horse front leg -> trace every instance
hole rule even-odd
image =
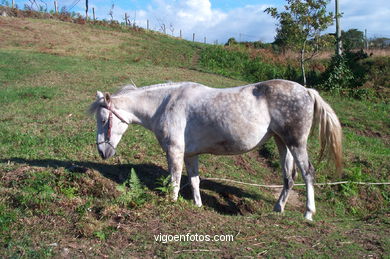
[[[196,206],[201,207],[202,205],[199,186],[200,185],[200,181],[198,169],[198,156],[194,156],[190,157],[185,157],[184,159],[187,170],[188,175],[191,185],[193,193],[193,195]]]
[[[180,183],[182,174],[183,166],[184,153],[180,148],[174,147],[170,147],[167,152],[168,169],[170,174],[171,174],[171,181],[173,188],[172,198],[175,202],[178,198],[178,196],[180,188]]]

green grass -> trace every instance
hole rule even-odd
[[[58,22],[25,19],[23,25],[41,29],[35,33],[43,33],[52,26],[64,31],[65,35],[54,35],[26,46],[21,37],[8,37],[0,50],[0,101],[3,105],[0,122],[0,256],[29,258],[94,256],[115,258],[132,256],[185,257],[225,256],[304,257],[382,257],[390,254],[389,227],[389,187],[347,185],[316,188],[317,212],[314,223],[305,222],[302,216],[304,208],[304,188],[296,187],[297,204],[288,203],[284,215],[271,212],[276,196],[272,190],[212,181],[201,182],[202,197],[205,205],[202,209],[194,206],[189,187],[183,189],[179,201],[173,204],[166,194],[170,188],[162,181],[167,177],[165,156],[152,133],[139,126],[131,126],[119,145],[117,155],[110,160],[102,161],[95,150],[95,120],[86,114],[87,107],[93,101],[96,90],[113,92],[121,85],[134,81],[139,86],[168,81],[194,81],[216,87],[228,87],[249,83],[213,74],[210,70],[201,72],[198,58],[203,44],[194,44],[155,34],[144,34],[140,32],[121,32],[90,26],[83,27]],[[341,180],[362,181],[389,181],[389,105],[338,97],[321,93],[334,108],[344,126],[345,169],[342,175],[332,174],[332,166],[325,162],[317,163],[318,143],[316,136],[310,138],[310,155],[317,169],[317,181]],[[282,180],[275,143],[269,142],[265,147],[240,156],[221,157],[205,155],[200,158],[200,171],[202,177],[218,177],[254,183],[280,184]],[[154,241],[154,234],[185,234],[189,232],[201,234],[234,234],[235,242],[184,242],[163,244]],[[48,50],[44,49],[47,40],[55,42],[59,38],[72,35],[84,29],[86,37],[95,38],[72,50],[74,46],[55,44]],[[99,43],[99,39],[106,39],[110,33],[116,37],[114,43],[107,43],[111,50],[108,54]],[[0,18],[9,23],[9,18]],[[184,172],[183,183],[187,180]]]

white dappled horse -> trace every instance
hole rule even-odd
[[[341,168],[341,128],[338,118],[332,109],[315,90],[306,88],[297,83],[285,80],[272,80],[263,82],[230,88],[218,89],[191,82],[182,82],[162,84],[138,88],[132,85],[126,86],[113,95],[97,92],[96,101],[90,105],[90,112],[97,115],[97,148],[102,158],[107,159],[115,154],[115,149],[129,124],[139,124],[154,132],[162,148],[166,153],[173,186],[173,199],[177,200],[184,161],[191,184],[196,205],[202,206],[199,188],[198,155],[206,153],[220,155],[232,155],[245,153],[257,147],[272,137],[275,139],[279,152],[284,181],[284,187],[274,208],[278,212],[283,212],[290,191],[293,186],[296,174],[294,164],[299,168],[306,185],[307,195],[305,218],[311,220],[315,212],[314,189],[314,169],[309,161],[307,149],[307,141],[313,122],[319,125],[321,148],[321,154],[326,150],[333,156],[337,168]]]

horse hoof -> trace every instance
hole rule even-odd
[[[277,203],[277,205],[276,203],[273,210],[276,212],[282,213],[284,211],[284,207],[283,209],[281,205]]]
[[[313,221],[312,217],[312,213],[310,212],[306,212],[304,218],[305,216],[305,219],[309,221]]]

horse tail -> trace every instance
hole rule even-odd
[[[321,148],[320,149],[320,161],[323,157],[325,152],[326,152],[332,156],[330,157],[334,160],[337,172],[341,172],[342,168],[342,131],[340,122],[334,111],[328,103],[326,103],[316,90],[312,89],[307,89],[308,93],[314,101],[314,108],[313,123],[315,126],[319,125],[319,139]]]

